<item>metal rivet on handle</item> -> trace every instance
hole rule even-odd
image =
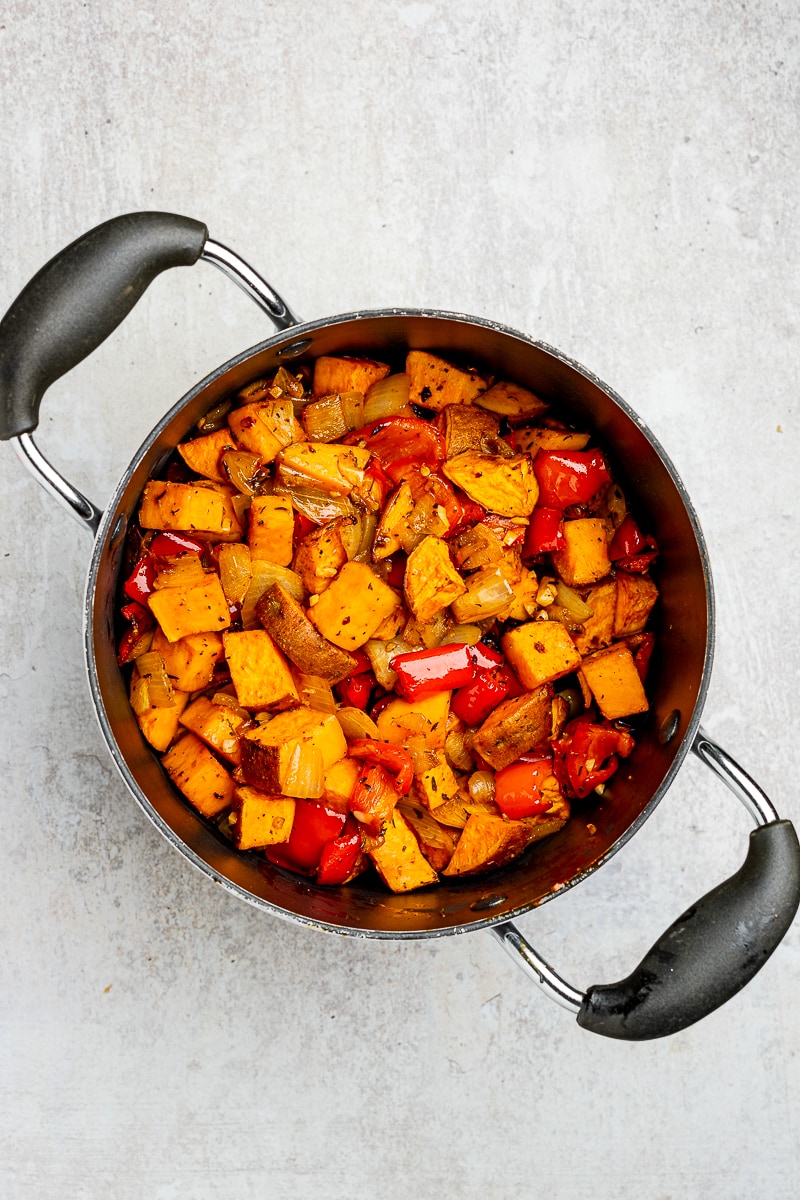
[[[471,910],[477,912],[492,909],[507,901],[507,896],[503,895],[490,895],[477,901],[470,906]]]
[[[281,359],[296,357],[306,351],[312,345],[312,339],[306,338],[291,343],[277,352],[277,357]]]
[[[659,739],[662,745],[668,745],[677,733],[680,724],[681,716],[680,710],[675,709],[662,722],[659,731]]]

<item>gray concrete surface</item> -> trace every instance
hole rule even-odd
[[[266,0],[262,3],[7,0],[0,7],[0,311],[45,259],[84,230],[119,211],[156,207],[194,215],[246,255],[306,317],[392,303],[436,306],[492,316],[559,346],[605,378],[632,403],[669,450],[699,511],[715,566],[719,647],[704,721],[795,820],[798,805],[798,335],[800,328],[798,173],[799,16],[791,3],[609,2]],[[265,918],[192,872],[147,823],[111,767],[93,716],[82,664],[80,612],[90,540],[29,481],[6,446],[0,457],[2,575],[3,849],[0,873],[0,1194],[5,1198],[202,1200],[331,1196],[636,1200],[790,1200],[800,1187],[799,926],[746,991],[699,1025],[664,1042],[631,1046],[594,1039],[538,993],[485,933],[415,945],[342,940]],[[125,325],[94,356],[49,392],[38,442],[74,482],[101,504],[153,422],[207,370],[266,334],[261,315],[217,274],[202,267],[160,278]],[[749,820],[699,763],[689,761],[658,811],[625,850],[582,886],[520,921],[524,933],[576,985],[620,977],[671,919],[743,858]]]

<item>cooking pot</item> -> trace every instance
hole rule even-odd
[[[177,850],[212,880],[266,912],[317,928],[362,937],[411,939],[488,928],[550,995],[575,1012],[582,1027],[610,1037],[638,1040],[662,1036],[688,1026],[730,998],[758,971],[786,933],[800,901],[800,848],[792,823],[781,819],[760,787],[699,727],[714,647],[712,582],[705,543],[690,499],[663,449],[627,404],[593,374],[553,348],[497,323],[456,313],[391,308],[301,323],[272,288],[233,252],[210,238],[204,224],[176,215],[145,212],[118,217],[87,233],[51,260],[23,290],[0,324],[0,437],[12,440],[25,465],[95,536],[85,599],[85,652],[91,691],[101,730],[119,771],[144,812]],[[509,865],[474,878],[445,880],[430,890],[390,895],[362,878],[343,888],[323,888],[252,855],[239,853],[178,796],[139,730],[115,654],[115,604],[126,533],[136,515],[141,492],[204,413],[233,391],[283,365],[323,354],[357,353],[379,358],[408,347],[431,350],[514,380],[554,404],[581,428],[591,428],[616,462],[617,474],[660,545],[657,655],[653,663],[651,709],[636,748],[586,820],[577,819]],[[189,391],[156,425],[128,466],[103,514],[43,458],[31,437],[45,389],[93,350],[117,326],[159,272],[201,259],[221,269],[256,300],[278,328],[273,336],[222,365]],[[748,808],[756,824],[742,869],[683,913],[626,980],[581,991],[562,980],[521,936],[511,920],[579,883],[609,859],[653,813],[690,749],[701,758]]]

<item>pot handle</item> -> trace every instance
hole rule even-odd
[[[171,267],[192,265],[203,257],[228,275],[265,310],[280,330],[298,322],[296,317],[272,288],[232,251],[209,238],[207,226],[184,216],[158,212],[137,212],[118,216],[90,230],[53,257],[24,288],[0,322],[0,440],[17,439],[17,452],[43,485],[94,531],[100,518],[99,510],[62,479],[35,447],[29,435],[37,428],[41,401],[46,389],[96,349],[130,312],[155,277]]]
[[[779,819],[774,807],[756,783],[701,729],[690,748],[721,778],[753,814],[759,825],[751,834],[746,861],[736,873],[684,912],[653,946],[636,969],[625,979],[610,985],[592,985],[584,994],[563,981],[536,953],[510,922],[491,929],[503,945],[553,998],[577,1013],[577,1021],[586,1030],[612,1038],[637,1041],[662,1037],[688,1027],[729,1000],[761,969],[789,928],[800,904],[800,845],[792,822]]]

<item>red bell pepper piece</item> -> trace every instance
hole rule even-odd
[[[320,803],[298,798],[295,802],[295,813],[290,836],[288,842],[265,848],[265,854],[270,861],[309,873],[316,873],[324,849],[327,844],[341,834],[347,815]]]
[[[633,637],[628,643],[633,655],[634,664],[642,682],[645,682],[650,660],[655,644],[655,636],[653,632],[647,631]]]
[[[149,546],[150,553],[156,557],[168,557],[191,553],[202,555],[208,548],[207,543],[186,534],[169,531],[160,531],[155,536]]]
[[[338,682],[335,686],[336,693],[343,704],[348,706],[357,708],[363,711],[367,709],[372,690],[377,681],[371,669],[357,674],[354,674]]]
[[[642,573],[648,569],[659,552],[654,538],[643,535],[637,524],[630,515],[626,515],[616,531],[609,547],[609,557],[617,567],[632,573]]]
[[[553,772],[553,761],[551,756],[532,760],[527,756],[495,773],[495,801],[505,816],[512,820],[535,815],[546,811],[551,802],[542,793],[543,784]]]
[[[603,485],[609,483],[611,479],[604,455],[599,449],[579,451],[539,451],[533,462],[533,469],[540,487],[539,503],[542,507],[563,509],[571,505],[587,503]]]
[[[141,640],[155,625],[155,619],[150,610],[137,602],[133,602],[121,608],[121,615],[130,622],[130,628],[124,634],[120,642],[117,660],[120,666],[124,665],[131,660]]]
[[[390,820],[399,797],[399,793],[397,783],[383,766],[376,762],[365,762],[360,771],[349,801],[349,805],[352,815],[375,837],[381,833],[386,822]]]
[[[597,723],[586,717],[579,717],[568,723],[559,737],[553,741],[554,756],[554,772],[565,794],[574,798],[585,798],[600,784],[604,783],[617,771],[619,763],[618,756],[627,757],[633,750],[635,743],[630,733],[615,728],[607,722]]]
[[[419,418],[399,415],[379,419],[348,434],[344,439],[345,444],[360,444],[371,452],[394,481],[399,482],[404,476],[409,466],[424,464],[433,470],[445,459],[446,449],[444,436],[434,424]]]
[[[400,551],[393,555],[389,558],[390,566],[389,574],[386,577],[386,581],[390,586],[398,589],[402,589],[404,585],[407,560],[407,555]]]
[[[355,867],[361,852],[361,833],[357,823],[352,816],[348,816],[340,835],[327,843],[323,849],[317,872],[317,882],[324,885],[333,885],[342,884],[347,881]]]
[[[155,578],[157,573],[155,564],[152,558],[146,554],[139,558],[131,574],[123,585],[123,591],[128,598],[142,605],[146,604],[147,599],[152,592]]]
[[[351,657],[355,658],[355,663],[350,675],[358,675],[369,671],[372,669],[370,660],[367,654],[361,649],[349,651]]]
[[[482,642],[471,648],[471,655],[475,664],[475,677],[471,682],[457,690],[451,698],[451,711],[468,725],[473,726],[481,724],[486,718],[503,700],[522,694],[523,688],[501,654]]]
[[[401,747],[371,739],[357,739],[350,743],[348,750],[349,755],[383,767],[396,776],[396,784],[400,794],[404,795],[408,793],[413,782],[414,774],[413,762],[407,751]]]
[[[470,683],[475,675],[475,664],[468,645],[461,643],[455,643],[418,651],[400,654],[390,659],[390,666],[398,675],[396,690],[410,701],[441,691],[456,689]]]
[[[525,540],[524,553],[530,556],[536,556],[557,551],[566,545],[562,527],[563,513],[561,509],[548,507],[536,507],[533,512],[529,523]]]
[[[317,528],[317,524],[304,514],[296,511],[294,514],[294,539],[295,547],[308,534]]]

